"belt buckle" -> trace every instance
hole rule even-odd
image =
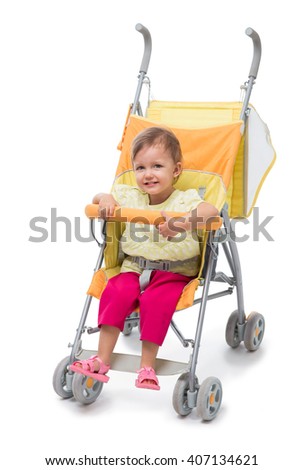
[[[148,269],[152,269],[161,270],[162,264],[164,264],[160,261],[154,260],[150,260],[147,265]]]
[[[139,267],[142,269],[147,269],[147,265],[148,261],[147,259],[143,258],[140,257],[138,261]]]
[[[162,261],[158,260],[160,261],[150,261],[148,265],[148,268],[153,269],[164,271],[168,271],[170,267],[170,262],[168,261]]]
[[[157,270],[168,271],[170,267],[170,263],[171,262],[167,261],[148,260],[144,258],[140,258],[139,261],[139,267],[144,270]]]

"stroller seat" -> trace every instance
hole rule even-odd
[[[220,213],[226,201],[227,192],[242,134],[243,122],[239,121],[218,126],[212,126],[199,129],[192,128],[170,127],[180,141],[183,157],[183,170],[175,185],[176,189],[185,190],[194,188],[200,193],[204,200],[214,205]],[[130,155],[131,142],[138,133],[148,127],[159,124],[155,121],[138,116],[130,116],[123,135],[123,139],[120,145],[121,153],[113,186],[120,184],[136,186],[135,178]],[[119,240],[123,231],[120,221],[107,223],[107,235],[112,241],[105,249],[105,267],[95,273],[88,294],[99,299],[108,279],[119,273],[121,262],[119,258]],[[197,278],[189,283],[184,290],[177,306],[177,310],[184,309],[193,304],[194,294],[200,282],[202,273],[208,232],[211,227],[206,230],[200,233],[201,247],[201,259],[200,268]],[[125,216],[130,215],[130,219],[138,221],[138,215],[148,221],[153,211],[146,211],[142,215],[142,211],[128,212],[124,211]],[[90,217],[96,216],[96,208],[93,204],[86,207],[86,214]],[[160,212],[156,216],[159,222],[161,218]],[[212,221],[212,228],[214,228],[214,221]]]

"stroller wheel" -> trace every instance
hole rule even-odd
[[[124,325],[124,327],[122,333],[125,336],[127,336],[131,334],[133,328],[132,324],[131,324],[126,321]]]
[[[204,380],[199,389],[197,400],[197,412],[200,417],[205,421],[209,421],[213,420],[216,416],[220,408],[222,399],[222,385],[219,379],[215,377],[209,377]]]
[[[125,336],[127,336],[131,334],[133,328],[139,325],[139,316],[137,312],[133,312],[130,316],[126,318],[124,325],[124,327],[122,333]],[[134,319],[138,319],[138,321],[134,321]]]
[[[253,351],[258,349],[262,341],[264,336],[265,326],[265,320],[261,313],[253,312],[248,316],[244,334],[244,344],[247,350]]]
[[[90,404],[96,401],[101,392],[103,387],[103,383],[92,378],[81,374],[75,373],[73,378],[72,387],[73,394],[75,399],[79,402],[83,404]]]
[[[238,325],[238,311],[236,310],[234,311],[233,311],[228,320],[225,333],[225,338],[227,343],[230,347],[234,348],[238,347],[241,342],[240,338],[237,323]]]
[[[176,412],[181,416],[186,416],[191,413],[192,409],[188,404],[187,393],[189,389],[189,373],[185,371],[178,379],[175,386],[173,394],[173,406]],[[198,380],[195,376],[196,388],[198,388]]]
[[[74,395],[73,394],[71,387],[70,387],[67,379],[69,362],[70,360],[70,356],[66,357],[60,361],[55,370],[53,376],[53,387],[56,393],[62,398],[70,398]]]
[[[67,356],[59,362],[54,372],[53,379],[53,386],[55,391],[59,397],[64,398],[72,398],[73,394],[70,383],[67,379],[70,356]]]

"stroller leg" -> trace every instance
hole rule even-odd
[[[72,364],[75,360],[76,355],[79,351],[81,347],[81,338],[84,331],[84,328],[86,320],[89,310],[92,298],[92,296],[87,296],[85,302],[82,312],[81,318],[79,324],[79,325],[76,331],[76,335],[74,341],[72,345],[72,349],[70,357],[70,364]]]
[[[242,274],[239,256],[236,244],[233,240],[229,240],[229,245],[231,253],[234,266],[234,271],[236,283],[237,302],[238,308],[238,320],[240,325],[244,325],[245,321],[244,299],[243,290]]]
[[[70,356],[70,364],[74,362],[76,355],[81,347],[81,338],[84,331],[85,324],[92,300],[92,296],[87,295],[79,324],[76,334],[74,342],[72,346],[72,350]],[[95,272],[101,268],[103,262],[105,245],[98,242],[100,249],[99,255],[96,264],[94,271]],[[103,236],[105,236],[106,227],[106,223],[104,221],[102,229]]]
[[[75,395],[76,391],[80,390],[78,400],[84,403],[90,403],[96,399],[102,388],[94,389],[94,395],[88,395],[88,400],[84,402],[83,394],[82,385],[79,381],[77,382],[79,386],[74,388],[74,373],[68,368],[75,360],[77,355],[81,349],[81,339],[82,335],[85,330],[85,324],[93,296],[87,295],[81,317],[73,344],[71,345],[72,349],[71,354],[62,360],[57,366],[53,375],[53,386],[56,393],[63,398],[69,398]],[[104,249],[102,244],[95,269],[95,271],[101,267],[103,258],[103,253]],[[89,401],[89,399],[93,400]]]
[[[188,403],[191,408],[195,407],[196,403],[197,389],[196,385],[197,383],[195,376],[195,373],[198,360],[198,356],[200,345],[203,325],[209,288],[212,274],[213,266],[216,256],[217,256],[215,250],[216,246],[216,242],[214,241],[215,235],[212,231],[209,235],[208,243],[211,248],[209,257],[207,263],[207,268],[204,283],[202,295],[197,326],[192,355],[190,366],[189,375],[189,384],[188,399]]]
[[[238,252],[235,240],[235,234],[232,228],[228,214],[227,210],[223,208],[222,214],[228,238],[228,242],[226,242],[228,245],[230,250],[230,254],[225,243],[223,245],[224,250],[232,272],[233,276],[235,277],[237,297],[238,315],[238,324],[241,331],[241,326],[245,324],[245,316],[244,301],[243,288],[242,275],[240,261]]]

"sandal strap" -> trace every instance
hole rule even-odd
[[[92,356],[86,360],[84,360],[76,361],[75,364],[81,364],[81,365],[84,371],[85,370],[91,372],[95,372],[95,367],[94,362],[96,361],[99,365],[99,370],[105,370],[107,367],[109,370],[109,366],[106,366],[102,361],[97,355],[93,355],[95,356]]]
[[[101,374],[107,373],[110,368],[110,366],[106,364],[96,355],[92,356],[88,359],[93,362],[96,361],[98,363],[99,367],[99,368],[98,372]]]
[[[84,370],[86,370],[90,372],[94,372],[94,361],[96,358],[94,355],[86,360],[79,361],[79,362]]]
[[[136,372],[139,374],[138,377],[139,382],[141,383],[145,380],[151,380],[155,382],[157,386],[158,384],[159,386],[159,382],[154,369],[151,367],[144,367],[140,369]]]

